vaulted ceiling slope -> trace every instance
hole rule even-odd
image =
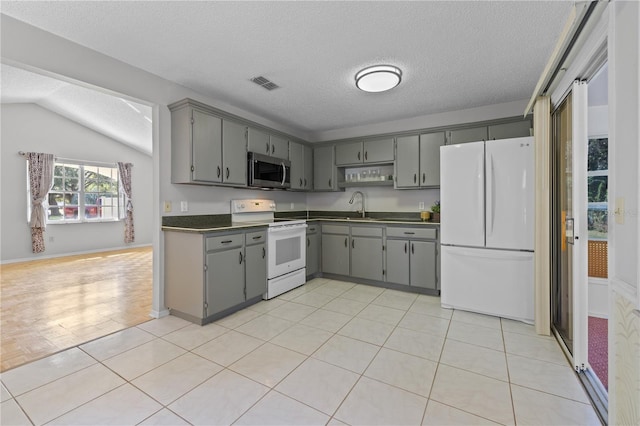
[[[35,103],[64,117],[129,146],[148,155],[152,153],[152,111],[151,107],[107,94],[97,90],[73,84],[4,64],[2,64],[0,75],[1,94],[0,99],[1,103]]]
[[[210,1],[162,2],[13,2],[2,1],[2,13],[123,61],[216,99],[308,134],[525,99],[530,96],[568,16],[572,1],[532,1],[312,2],[303,1],[225,2]],[[403,81],[395,90],[383,93],[364,93],[355,88],[354,75],[362,68],[375,64],[394,64],[403,70]],[[269,92],[249,80],[256,76],[264,76],[281,87]]]

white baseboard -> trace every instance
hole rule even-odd
[[[149,315],[153,318],[157,319],[160,318],[167,316],[171,313],[170,312],[168,309],[165,309],[160,311],[152,310]]]
[[[130,245],[115,247],[102,248],[93,250],[75,252],[52,254],[54,255],[46,255],[35,257],[15,259],[4,260],[0,261],[0,265],[16,263],[33,261],[51,259],[71,256],[100,253],[103,252],[123,250],[135,248],[148,247],[152,247],[152,244],[144,244]]]

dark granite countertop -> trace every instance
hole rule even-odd
[[[349,211],[292,211],[287,212],[275,212],[276,221],[281,220],[304,219],[310,221],[326,221],[350,223],[366,223],[420,225],[429,225],[440,226],[435,222],[425,222],[420,219],[419,213],[403,212],[369,212],[364,219],[357,213]],[[168,216],[162,216],[162,231],[190,232],[203,233],[239,229],[261,227],[267,226],[267,223],[252,222],[248,223],[232,223],[230,214],[221,214],[217,215]]]

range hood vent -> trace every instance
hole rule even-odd
[[[281,87],[266,78],[262,76],[258,76],[251,79],[251,81],[270,91],[278,88]]]

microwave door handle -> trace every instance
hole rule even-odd
[[[283,186],[285,185],[286,177],[286,167],[284,163],[285,162],[281,162],[281,164],[283,172],[283,176],[281,184],[281,186]]]

